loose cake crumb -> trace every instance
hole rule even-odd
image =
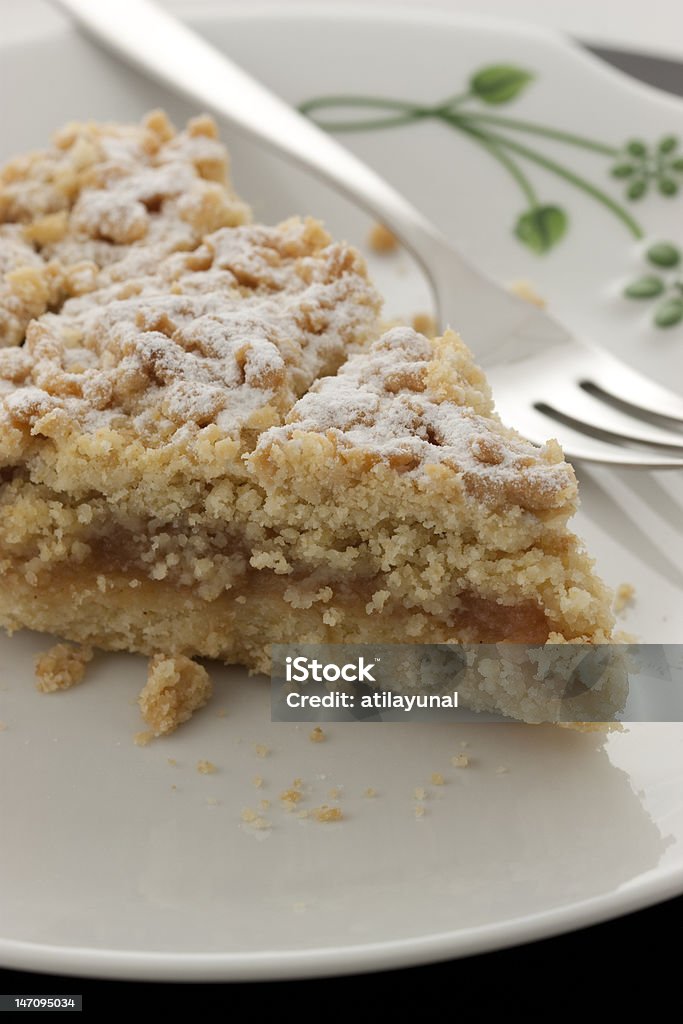
[[[368,243],[370,247],[375,253],[382,254],[386,254],[394,252],[399,248],[399,242],[395,235],[384,225],[378,222],[373,225],[368,236]]]
[[[196,765],[196,770],[201,774],[207,775],[216,773],[218,770],[216,765],[210,761],[206,760],[199,760]]]
[[[268,829],[272,827],[271,823],[252,808],[245,808],[241,813],[241,820],[255,830],[261,830]]]
[[[315,820],[322,823],[327,823],[342,820],[343,813],[340,807],[331,807],[323,803],[320,807],[312,809],[311,814]]]
[[[462,753],[456,755],[451,758],[451,763],[454,767],[459,768],[467,768],[469,765],[469,757]]]
[[[438,786],[445,786],[445,779],[442,773],[438,772],[432,772],[430,781],[433,785]]]
[[[181,724],[189,719],[195,711],[205,705],[211,696],[212,688],[208,673],[202,666],[182,655],[171,656],[157,655],[149,661],[147,682],[139,696],[138,702],[143,718],[157,736],[171,733]]]
[[[264,811],[270,809],[271,805],[271,801],[268,799],[262,799],[259,803],[259,809]]]
[[[298,789],[291,788],[282,792],[279,798],[283,805],[288,806],[288,809],[292,809],[302,798],[302,794]]]
[[[7,729],[7,725],[4,721],[0,721],[0,732],[6,731]]]
[[[364,790],[363,797],[370,799],[377,797],[377,793],[376,789],[372,787],[369,787]]]
[[[136,746],[144,747],[148,745],[154,737],[154,734],[150,731],[142,731],[134,734],[133,739]]]
[[[522,279],[511,282],[509,289],[520,298],[541,309],[546,308],[546,301],[538,294],[533,285],[527,280]]]
[[[309,733],[309,739],[313,742],[320,743],[318,742],[323,742],[326,738],[324,731],[321,727],[317,726]]]
[[[614,611],[618,614],[625,610],[625,608],[633,603],[635,595],[635,588],[632,584],[624,582],[620,584],[616,589],[614,601]]]
[[[426,790],[422,787],[416,787],[414,790],[414,798],[419,801],[426,800]]]
[[[328,792],[328,798],[335,800],[339,800],[341,795],[341,789],[337,787],[332,787]]]
[[[264,781],[262,776],[258,775],[253,777],[252,782],[255,788],[259,789],[263,787]]]
[[[417,804],[414,809],[414,814],[417,819],[424,817],[426,810],[423,804]]]
[[[437,336],[438,330],[436,320],[430,313],[418,312],[413,315],[412,320],[412,326],[415,331],[429,338],[433,338]]]
[[[55,692],[59,690],[66,690],[79,683],[83,680],[87,664],[93,657],[92,647],[62,643],[58,643],[37,658],[35,669],[37,689],[43,693]]]
[[[301,789],[303,785],[303,779],[299,777],[298,777],[293,780],[292,785],[293,789]]]
[[[306,809],[302,809],[298,811],[297,816],[300,819],[305,819],[309,817],[309,811]]]
[[[173,767],[177,766],[177,760],[174,758],[168,758],[167,761],[168,765]]]
[[[270,749],[266,745],[260,744],[255,744],[254,751],[256,756],[263,759],[268,757],[270,753]]]

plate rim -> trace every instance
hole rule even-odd
[[[205,953],[181,953],[130,951],[61,946],[0,939],[0,960],[6,968],[80,976],[143,981],[183,981],[187,982],[299,980],[391,970],[436,963],[525,944],[621,917],[683,893],[683,869],[682,865],[650,870],[647,876],[635,879],[607,894],[538,913],[514,917],[505,922],[397,940],[319,948],[303,948],[287,952]]]
[[[0,938],[0,965],[12,969],[132,980],[185,981],[255,981],[297,979],[365,973],[435,963],[540,940],[629,914],[683,893],[683,864],[658,866],[609,892],[581,901],[472,928],[443,931],[397,940],[281,951],[233,953],[169,953],[59,945]],[[476,30],[496,30],[526,38],[532,37],[571,52],[576,60],[597,69],[616,84],[682,113],[683,99],[631,77],[584,48],[577,40],[556,30],[525,22],[466,12],[405,7],[392,8],[386,2],[368,7],[355,2],[347,4],[329,3],[322,8],[311,2],[295,2],[284,7],[268,2],[245,3],[241,0],[228,8],[218,0],[183,0],[173,5],[172,11],[194,23],[213,16],[226,21],[256,22],[268,14],[281,20],[352,21],[459,26]],[[0,50],[31,45],[31,36],[19,42],[0,43]],[[60,31],[75,32],[74,26],[62,25]]]

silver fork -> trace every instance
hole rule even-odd
[[[469,263],[428,220],[369,167],[287,105],[178,20],[148,0],[54,0],[100,42],[141,69],[313,173],[353,199],[376,219],[387,225],[420,264],[432,286],[441,324],[458,330],[487,371],[501,417],[535,443],[542,443],[550,436],[557,437],[570,457],[617,465],[648,468],[683,467],[683,397],[657,384],[585,339],[577,338],[550,316],[505,291]]]

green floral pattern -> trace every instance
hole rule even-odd
[[[560,243],[570,229],[570,215],[558,202],[540,196],[530,170],[539,168],[576,188],[608,211],[635,240],[644,239],[645,231],[629,207],[653,191],[668,200],[676,196],[683,185],[683,158],[679,136],[667,135],[652,144],[635,138],[617,146],[550,126],[498,114],[494,109],[514,102],[535,80],[531,71],[509,64],[494,64],[476,70],[469,78],[466,88],[434,105],[427,106],[404,100],[373,96],[333,95],[306,100],[299,108],[329,132],[381,131],[430,119],[437,120],[479,145],[515,181],[525,205],[511,227],[518,241],[539,256],[548,253]],[[680,278],[659,272],[646,274],[626,287],[623,295],[634,300],[658,299],[653,322],[660,327],[671,327],[683,320],[683,288]],[[541,146],[544,139],[592,152],[605,158],[611,186],[598,184],[578,173],[568,164],[549,156]],[[661,242],[649,247],[646,260],[661,271],[670,271],[680,263],[680,252],[671,243]],[[614,194],[618,181],[624,199]]]

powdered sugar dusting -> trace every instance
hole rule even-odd
[[[373,344],[367,352],[350,358],[337,375],[320,381],[295,405],[285,426],[271,429],[261,437],[257,452],[266,453],[271,446],[297,442],[301,432],[323,434],[333,441],[337,450],[363,452],[371,456],[368,468],[380,461],[403,473],[422,473],[428,465],[441,465],[465,477],[480,497],[515,496],[524,507],[548,508],[565,501],[575,486],[572,469],[564,462],[558,446],[552,442],[539,449],[503,426],[495,415],[487,389],[481,389],[469,352],[452,332],[432,342],[409,328],[394,328]],[[449,387],[444,391],[442,370],[447,365],[452,374]]]

